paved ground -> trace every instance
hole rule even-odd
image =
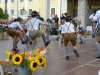
[[[70,55],[70,59],[69,61],[65,60],[65,54],[64,47],[61,43],[56,41],[54,37],[51,37],[51,42],[50,46],[51,46],[50,50],[47,55],[47,64],[46,68],[39,68],[38,71],[33,73],[33,75],[98,75],[98,71],[100,70],[100,61],[99,59],[95,59],[95,56],[97,56],[97,52],[95,47],[94,42],[92,39],[84,39],[84,43],[83,45],[77,44],[77,49],[80,54],[80,57],[78,58],[76,58],[72,50],[72,46],[70,42],[68,45]],[[0,59],[5,59],[6,57],[6,55],[4,51],[4,48],[10,49],[11,51],[12,45],[12,40],[3,40],[5,41],[0,41]],[[21,45],[20,41],[18,44],[20,51],[21,49],[23,52],[25,47],[25,50],[30,51],[31,49],[31,45]],[[38,47],[39,47],[43,46],[43,42],[40,38],[39,41]],[[78,42],[79,44],[79,41]]]

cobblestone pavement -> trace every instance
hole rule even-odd
[[[55,39],[55,37],[51,37],[51,41],[50,46],[51,46],[50,50],[47,54],[47,66],[44,68],[39,68],[38,71],[34,72],[33,75],[98,75],[98,71],[100,70],[100,61],[99,59],[95,59],[95,56],[99,55],[98,54],[95,47],[94,42],[92,39],[84,39],[84,44],[80,45],[79,43],[78,45],[79,41],[78,39],[77,42],[78,42],[77,45],[77,49],[80,55],[80,57],[78,58],[76,58],[73,52],[71,43],[68,44],[69,52],[70,56],[70,60],[68,62],[65,58],[66,55],[65,54],[64,48],[63,44],[60,43],[60,40],[58,43]],[[12,48],[12,40],[1,40],[0,43],[0,59],[5,59],[6,57],[6,55],[4,51],[4,48],[11,50]],[[31,45],[22,45],[19,41],[18,46],[21,51],[24,51],[24,48],[26,51],[30,51],[31,49]],[[43,46],[43,42],[40,37],[38,47],[39,47]]]

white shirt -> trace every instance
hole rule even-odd
[[[41,21],[42,21],[36,18],[33,18],[29,20],[27,24],[27,29],[28,31],[26,33],[27,36],[29,36],[29,32],[31,29],[32,26],[31,27],[30,20],[33,26],[33,28],[34,30],[39,30],[39,24],[44,25],[44,22]],[[34,23],[34,22],[36,22]],[[33,24],[34,24],[34,25]]]
[[[82,28],[83,31],[85,28],[83,25],[78,25],[77,28],[78,31],[80,27],[81,28]]]
[[[39,24],[44,25],[44,22],[36,18],[33,18],[29,20],[27,25],[27,30],[31,30],[32,26],[33,25],[33,28],[34,30],[39,30]],[[31,23],[30,23],[31,20]],[[34,23],[34,22],[36,22]],[[31,24],[32,24],[32,25]],[[34,25],[33,25],[34,24]]]
[[[66,33],[70,33],[75,32],[75,28],[73,24],[69,22],[67,22],[63,25],[62,26],[62,33],[61,31],[62,34]]]
[[[9,27],[16,29],[17,27],[21,30],[23,30],[23,29],[20,24],[19,22],[14,22],[10,24]]]
[[[64,24],[62,25],[60,25],[58,30],[62,31],[61,32],[61,34],[63,30],[62,29],[62,28]]]
[[[52,20],[52,16],[50,16],[50,20]]]
[[[97,21],[100,25],[100,10],[98,10],[93,18],[93,20]]]
[[[61,30],[62,29],[62,25],[60,25],[58,30]]]
[[[94,16],[94,14],[91,14],[89,18],[90,19],[92,19]]]

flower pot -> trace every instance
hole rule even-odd
[[[24,66],[18,66],[18,75],[32,75],[32,71],[28,70],[28,67]]]

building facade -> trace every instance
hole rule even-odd
[[[34,10],[38,11],[42,17],[46,18],[47,15],[49,15],[48,17],[49,17],[51,13],[51,15],[57,14],[59,18],[62,12],[63,13],[67,12],[67,0],[61,0],[63,1],[59,0],[7,0],[7,12],[9,15],[9,19],[12,18],[17,18],[15,17],[19,16],[23,18],[27,18],[28,15],[31,14],[31,11]],[[5,1],[4,0],[0,0],[0,6],[5,12]],[[47,12],[49,14],[46,15]]]
[[[67,12],[69,16],[76,17],[78,16],[78,19],[83,21],[83,18],[85,18],[84,20],[87,24],[82,24],[85,25],[90,25],[90,20],[87,18],[91,15],[89,14],[92,14],[94,9],[98,10],[99,8],[100,10],[100,0],[8,0],[7,3],[7,12],[9,15],[9,19],[12,18],[17,18],[15,17],[19,16],[23,18],[27,18],[27,16],[32,12],[30,11],[35,10],[39,12],[40,14],[45,20],[50,17],[50,14],[54,15],[55,14],[59,15],[57,16],[60,17],[62,13],[66,13]],[[5,0],[0,0],[0,7],[3,8],[4,12],[5,10]]]
[[[16,18],[18,16],[25,18],[30,14],[32,10],[34,10],[39,11],[40,7],[40,2],[39,4],[40,0],[7,0],[7,12],[9,15],[9,19],[12,18]],[[0,2],[0,7],[4,9],[5,11],[5,2],[6,1],[2,0]]]

